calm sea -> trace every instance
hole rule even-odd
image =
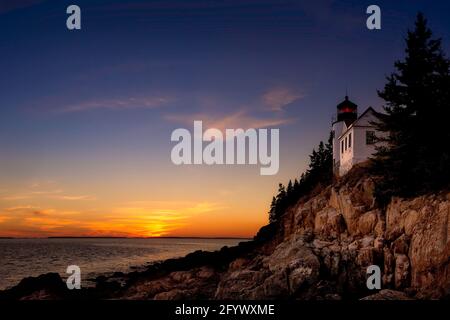
[[[210,251],[219,249],[224,246],[234,246],[243,239],[209,239],[175,238],[129,239],[111,239],[107,238],[91,239],[0,239],[0,290],[16,285],[23,277],[34,276],[50,272],[58,272],[64,278],[68,277],[65,272],[68,265],[78,265],[81,269],[84,286],[93,285],[89,280],[99,275],[120,271],[125,272],[138,269],[154,261],[183,256],[196,250],[205,250]]]

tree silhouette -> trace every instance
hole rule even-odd
[[[379,96],[385,100],[384,113],[378,115],[375,124],[378,130],[385,133],[377,136],[377,140],[385,143],[378,147],[373,162],[375,172],[383,177],[377,187],[377,196],[387,203],[392,195],[411,196],[420,193],[432,191],[449,185],[450,177],[450,131],[446,128],[449,118],[450,98],[450,63],[443,53],[440,39],[433,39],[431,30],[427,27],[427,21],[420,12],[415,23],[415,29],[408,32],[406,39],[405,60],[395,62],[396,71],[387,78],[387,82],[383,90],[378,92]]]
[[[395,61],[395,71],[388,77],[384,90],[378,91],[379,96],[385,100],[384,113],[377,113],[374,124],[380,133],[375,139],[383,144],[378,144],[375,154],[372,158],[372,170],[381,178],[376,187],[376,194],[380,204],[386,204],[393,195],[404,196],[411,196],[450,187],[450,131],[447,123],[450,119],[450,62],[442,51],[441,39],[434,39],[423,15],[418,13],[414,30],[407,33],[405,55],[404,61]],[[332,134],[326,144],[322,142],[311,152],[309,167],[299,178],[289,182],[287,188],[280,183],[277,196],[273,198],[269,213],[270,222],[277,222],[288,208],[297,202],[301,197],[310,193],[315,187],[331,184],[333,176],[332,167]]]
[[[271,223],[279,220],[280,217],[286,212],[287,208],[296,203],[300,197],[307,194],[316,187],[321,184],[326,185],[331,183],[333,175],[332,168],[332,137],[330,133],[329,139],[326,145],[322,142],[319,143],[317,151],[314,149],[309,157],[310,159],[309,167],[307,171],[301,174],[300,179],[295,179],[294,183],[290,179],[287,187],[280,183],[276,197],[273,197],[269,212],[269,220]]]

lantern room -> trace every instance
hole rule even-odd
[[[339,104],[337,106],[337,122],[344,121],[346,121],[345,122],[347,126],[349,125],[357,119],[357,105],[349,100],[348,96],[345,96],[345,100]]]

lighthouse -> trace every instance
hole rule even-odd
[[[347,128],[357,119],[357,105],[351,101],[350,101],[348,96],[345,96],[345,100],[338,104],[336,108],[337,109],[336,120],[332,124],[333,155],[333,170],[335,174],[339,174],[340,162],[341,151],[340,144],[339,140],[340,136],[344,130],[344,127]]]
[[[346,96],[344,100],[337,105],[337,113],[332,125],[333,159],[333,171],[336,176],[341,176],[348,172],[355,164],[367,161],[376,151],[376,147],[381,143],[375,137],[382,137],[385,133],[378,132],[374,124],[377,120],[378,113],[371,107],[368,108],[358,117],[358,106],[354,103]]]

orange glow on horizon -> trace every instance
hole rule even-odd
[[[78,175],[59,180],[55,173],[40,179],[0,181],[0,237],[178,237],[225,237],[252,238],[260,228],[268,223],[268,209],[278,182],[286,181],[293,169],[285,165],[277,176],[263,177],[259,175],[259,169],[251,166],[215,167],[200,166],[182,167],[173,166],[171,163],[153,168],[146,163],[147,172],[143,169],[133,175],[135,168],[130,165],[130,171],[95,166],[95,176],[86,176],[90,169],[83,166],[72,168]],[[297,167],[298,163],[293,163],[292,167]],[[48,170],[55,171],[54,166]]]
[[[242,219],[239,223],[229,218],[228,207],[217,203],[209,202],[192,203],[188,202],[156,202],[152,203],[138,202],[110,209],[108,214],[104,214],[95,210],[60,210],[53,208],[42,208],[31,205],[8,207],[0,211],[0,237],[7,237],[142,237],[165,237],[169,236],[182,237],[241,237],[245,238],[252,237],[265,222],[252,219],[241,215]]]

